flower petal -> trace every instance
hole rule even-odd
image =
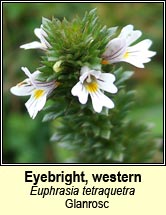
[[[44,49],[50,48],[51,46],[50,45],[45,38],[46,37],[48,37],[47,33],[41,28],[35,28],[34,32],[37,37],[39,38]]]
[[[35,96],[35,91],[31,96],[29,100],[25,103],[25,105],[31,118],[34,119],[39,111],[43,108],[46,102],[46,93],[45,93],[41,96],[37,98]]]
[[[31,84],[26,81],[30,79],[27,79],[22,82],[11,88],[10,91],[12,94],[19,96],[24,96],[31,95],[32,91],[34,90],[34,86],[30,85]]]
[[[114,108],[114,104],[112,100],[105,95],[100,91],[100,100],[103,105],[104,106],[108,108]]]
[[[80,73],[81,75],[79,79],[81,82],[82,84],[86,78],[87,78],[90,73],[91,70],[86,66],[83,66],[81,69]]]
[[[99,80],[98,78],[97,81],[99,85],[99,88],[103,90],[111,93],[115,93],[117,92],[117,88],[113,83],[115,80],[115,76],[113,74],[105,73],[101,73]]]
[[[142,41],[133,46],[129,47],[128,46],[128,51],[131,52],[141,52],[141,56],[143,54],[147,56],[145,57],[151,57],[155,55],[157,53],[153,51],[150,51],[148,50],[152,44],[152,41],[148,39],[146,39]]]
[[[89,67],[85,66],[82,67],[80,73],[81,71],[81,75],[85,74],[83,73],[88,73],[90,71]]]
[[[119,37],[127,37],[127,35],[133,31],[134,26],[130,24],[122,28],[121,33],[120,31]]]
[[[99,91],[95,93],[90,93],[91,98],[93,107],[96,112],[100,113],[102,110],[103,105],[101,104],[100,100]]]
[[[108,108],[114,108],[114,104],[111,99],[106,96],[99,90],[95,93],[90,93],[90,94],[92,100],[92,104],[95,111],[99,113],[100,112],[102,111],[102,107],[104,106]]]
[[[22,70],[30,79],[32,75],[30,72],[27,67],[21,67]]]
[[[37,78],[41,72],[37,70],[38,71],[36,71],[31,74],[27,67],[21,67],[22,71],[29,77],[31,84],[34,84],[32,85],[36,86],[35,82],[35,78],[36,80]]]
[[[152,59],[146,58],[147,59],[138,57],[135,56],[132,56],[132,53],[131,55],[129,54],[128,58],[121,60],[135,66],[136,67],[140,68],[144,68],[144,64],[142,63],[146,63],[150,61]]]
[[[20,48],[23,48],[27,50],[28,49],[45,49],[43,50],[47,49],[43,46],[43,44],[37,41],[33,41],[35,42],[28,43],[20,46]]]
[[[89,78],[87,77],[91,75],[97,78],[100,76],[101,72],[102,71],[96,70],[92,70],[87,67],[88,66],[83,66],[85,67],[82,67],[81,71],[81,75],[79,79],[81,82],[82,84],[84,82],[86,78]]]
[[[101,71],[97,70],[91,70],[90,74],[96,78],[97,79],[100,77],[101,73]]]
[[[152,60],[149,58],[153,56],[157,53],[153,51],[149,51],[148,48],[151,46],[152,42],[151,40],[147,39],[146,39],[133,46],[129,47],[128,47],[126,52],[127,54],[123,57],[122,61],[124,61],[129,63],[139,68],[144,68],[144,66],[143,64],[148,62]]]
[[[35,28],[34,30],[34,34],[37,36],[40,41],[41,41],[42,33],[42,28]],[[46,31],[43,31],[43,36],[47,37],[46,36],[48,35],[44,32]]]
[[[111,40],[107,46],[105,51],[102,56],[102,58],[110,63],[113,63],[121,61],[122,56],[125,54],[127,46],[126,47],[126,43],[125,39],[121,38],[116,38],[112,40]]]
[[[87,102],[88,98],[88,92],[85,88],[81,82],[79,82],[72,88],[71,92],[73,96],[78,96],[79,100],[81,104],[85,104]]]
[[[142,32],[138,30],[133,30],[134,26],[133,28],[133,25],[128,25],[123,28],[122,29],[120,35],[118,37],[120,38],[124,38],[126,41],[127,46],[128,46],[138,39],[142,34]]]

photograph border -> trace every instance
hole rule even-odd
[[[61,1],[20,1],[1,1],[1,52],[1,157],[0,166],[165,166],[165,137],[165,1],[117,1],[95,1]],[[3,21],[3,3],[54,3],[150,3],[163,3],[163,54],[164,52],[163,59],[163,163],[112,163],[108,164],[102,163],[53,163],[12,163],[3,163],[3,143],[4,145],[3,139],[4,141],[3,132],[3,126],[4,122],[3,113],[3,62],[3,50]]]

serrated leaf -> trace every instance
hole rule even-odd
[[[109,140],[111,135],[111,130],[109,129],[104,129],[106,130],[102,130],[101,134],[100,134],[102,138]]]
[[[109,36],[113,36],[116,32],[118,28],[117,25],[116,27],[112,27],[107,30],[107,31],[109,34]]]
[[[127,80],[132,76],[134,72],[132,71],[125,71],[124,73],[123,71],[121,78],[114,83],[117,85],[119,85]]]
[[[56,113],[52,112],[45,115],[42,121],[45,122],[52,120],[54,120],[59,117],[63,115],[64,113],[64,111],[63,111]]]

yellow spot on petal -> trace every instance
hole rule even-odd
[[[110,63],[108,61],[103,59],[101,63],[105,65]]]
[[[97,91],[98,90],[98,86],[97,82],[93,81],[90,83],[88,83],[86,82],[85,86],[88,92],[93,93]]]
[[[44,91],[45,90],[35,90],[34,95],[35,99],[39,99],[42,95],[43,97]]]
[[[126,52],[123,57],[126,58],[130,57],[129,56],[129,53],[127,52]]]

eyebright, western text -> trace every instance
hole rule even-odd
[[[76,173],[78,172],[74,171],[71,173],[64,173],[64,171],[62,171],[59,173],[53,173],[50,171],[44,174],[37,174],[32,172],[34,171],[25,171],[25,182],[33,182],[33,185],[37,185],[39,181],[40,182],[61,182],[67,184],[65,185],[70,185],[75,182],[79,182],[84,183],[87,185],[88,184],[88,180],[85,178],[85,174],[83,170],[81,173]],[[94,182],[141,182],[141,174],[121,174],[121,172],[120,171],[115,174],[92,174],[93,183]]]

